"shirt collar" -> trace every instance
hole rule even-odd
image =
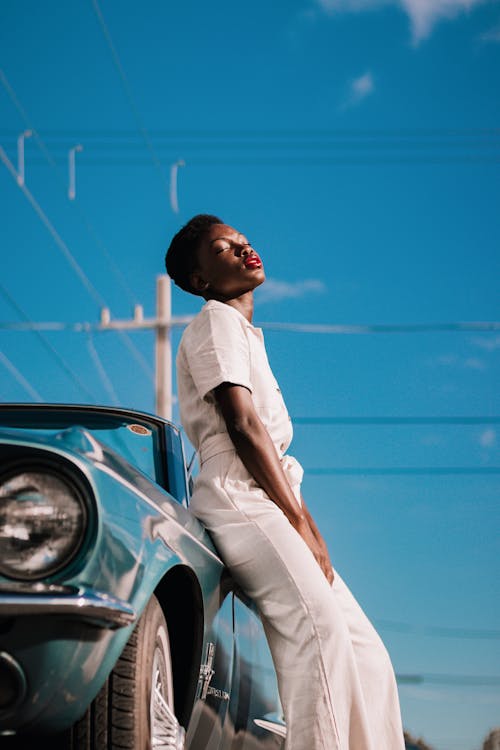
[[[257,328],[250,323],[244,315],[236,308],[232,306],[217,300],[211,299],[206,302],[202,309],[206,310],[221,308],[228,310],[242,319],[248,328],[250,328],[256,331],[260,331],[262,329]]]

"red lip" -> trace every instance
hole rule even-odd
[[[250,268],[257,268],[262,266],[262,262],[258,255],[254,253],[246,258],[244,262],[245,267]]]

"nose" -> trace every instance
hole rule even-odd
[[[247,243],[240,245],[240,256],[245,257],[253,253],[253,248]]]

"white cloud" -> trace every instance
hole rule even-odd
[[[310,279],[294,282],[281,281],[276,279],[268,278],[264,284],[256,290],[256,298],[257,302],[261,303],[286,299],[302,297],[312,293],[315,294],[326,292],[326,286],[321,280],[315,279]]]
[[[371,72],[368,72],[358,78],[354,79],[351,86],[352,95],[356,98],[361,99],[365,97],[374,91],[374,85],[373,78]]]
[[[374,92],[375,86],[372,73],[368,71],[359,77],[352,80],[349,87],[349,92],[345,100],[341,106],[341,110],[355,106],[372,93]]]
[[[485,370],[487,366],[485,362],[478,358],[474,357],[470,357],[464,360],[464,365],[467,369],[480,370]]]
[[[450,19],[464,12],[470,11],[476,6],[489,0],[316,0],[319,7],[327,13],[356,12],[367,10],[374,10],[384,6],[392,5],[401,8],[409,17],[411,24],[413,41],[416,44],[430,35],[436,23],[443,19]]]
[[[488,366],[486,362],[478,357],[460,357],[454,354],[442,354],[431,360],[430,359],[430,364],[446,367],[462,368],[479,371],[487,370]]]
[[[486,448],[493,447],[496,442],[496,432],[493,428],[488,428],[482,432],[479,438],[479,442],[481,446]]]
[[[500,25],[492,28],[480,35],[479,39],[483,42],[488,43],[500,43]]]
[[[490,352],[500,349],[500,336],[496,336],[491,338],[489,337],[479,338],[475,338],[473,341],[474,344],[483,349]]]
[[[455,365],[458,361],[458,357],[453,354],[444,354],[439,356],[438,356],[436,360],[439,365],[448,366]]]
[[[463,12],[467,12],[485,0],[401,0],[401,4],[411,19],[413,39],[415,43],[429,36],[435,24],[443,18],[450,19],[458,15]]]

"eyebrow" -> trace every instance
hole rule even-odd
[[[228,238],[224,237],[217,237],[211,240],[210,240],[209,244],[211,244],[216,241],[221,240],[232,241]]]
[[[228,242],[232,242],[235,240],[234,239],[222,236],[221,237],[217,237],[212,239],[209,243],[210,245],[215,242],[219,240],[224,240]],[[249,242],[248,241],[244,235],[240,235],[238,236],[244,239],[247,244]]]

